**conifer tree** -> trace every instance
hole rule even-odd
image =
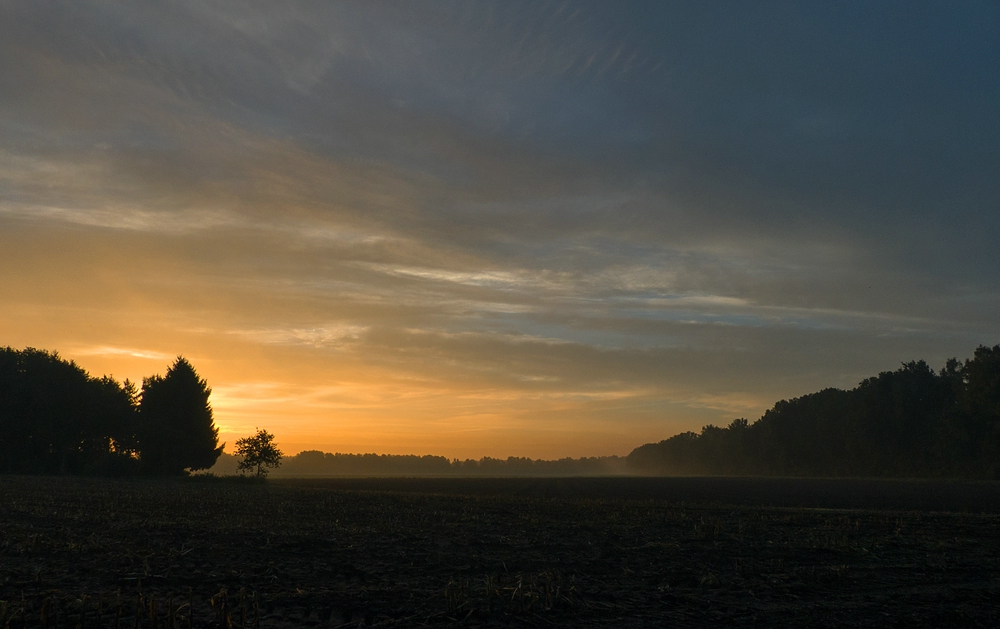
[[[181,475],[186,469],[194,470],[211,468],[225,446],[218,444],[218,430],[214,424],[213,413],[209,400],[211,390],[186,359],[179,357],[163,377],[156,375],[144,379],[139,406],[140,414],[139,452],[142,468],[146,474],[163,475]]]

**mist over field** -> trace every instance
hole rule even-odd
[[[1000,66],[1000,4],[994,0],[786,2],[643,0],[478,0],[317,2],[310,0],[0,1],[0,629],[199,629],[591,627],[1000,627]]]
[[[977,347],[971,359],[949,359],[937,372],[922,360],[867,378],[850,391],[833,388],[778,402],[753,423],[741,417],[722,427],[709,424],[698,433],[686,432],[634,448],[628,455],[537,460],[524,457],[462,459],[439,456],[333,453],[310,450],[286,457],[274,435],[262,427],[236,440],[225,455],[210,400],[212,388],[182,356],[164,374],[145,377],[141,386],[107,376],[95,378],[78,365],[46,350],[0,348],[0,472],[23,474],[177,477],[207,469],[207,476],[250,475],[261,481],[274,469],[279,476],[547,476],[690,475],[999,479],[1000,475],[1000,347]]]

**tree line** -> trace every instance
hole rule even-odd
[[[309,450],[287,458],[283,474],[297,476],[388,475],[471,476],[560,476],[625,474],[952,477],[1000,479],[1000,346],[977,348],[971,360],[950,359],[937,373],[921,360],[864,380],[852,390],[829,389],[777,403],[754,423],[738,418],[725,427],[706,425],[700,433],[688,432],[634,449],[627,457],[598,457],[549,461],[524,458],[462,460],[431,456],[323,453]],[[263,431],[238,442],[241,459],[223,454],[209,401],[211,390],[187,360],[179,356],[164,375],[144,377],[141,388],[127,380],[120,382],[109,376],[97,378],[53,351],[0,348],[0,473],[123,475],[178,475],[219,464],[214,471],[253,471],[258,476],[281,463],[282,453],[273,445],[273,435]]]
[[[210,469],[222,451],[208,398],[211,390],[187,360],[179,356],[165,374],[144,378],[140,388],[128,380],[120,382],[109,376],[94,378],[74,362],[62,359],[57,353],[31,348],[21,350],[0,347],[0,472],[25,474],[158,475],[181,475],[187,470]]]
[[[480,476],[495,477],[518,476],[597,476],[626,474],[625,458],[617,456],[570,458],[554,460],[539,460],[522,457],[467,459],[463,460],[431,455],[408,455],[325,453],[316,450],[306,450],[282,460],[281,475],[298,477],[369,476]],[[224,453],[211,472],[220,475],[236,474],[239,463],[237,458]]]
[[[827,389],[790,400],[782,400],[753,423],[737,418],[728,427],[705,426],[700,433],[686,432],[663,441],[638,447],[626,458],[631,471],[646,474],[713,475],[741,475],[1000,478],[1000,345],[976,348],[973,358],[961,362],[951,358],[937,373],[923,361],[906,362],[898,369],[867,378],[852,390]]]

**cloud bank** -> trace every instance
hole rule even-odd
[[[135,378],[165,369],[164,356],[187,355],[215,387],[217,418],[229,440],[261,424],[294,448],[474,456],[623,454],[640,443],[737,416],[756,417],[775,400],[830,386],[851,387],[864,376],[918,357],[936,364],[1000,340],[1000,256],[994,242],[1000,230],[999,8],[989,1],[946,8],[930,3],[749,6],[744,3],[310,3],[180,2],[143,6],[94,1],[0,6],[0,315],[7,343],[59,349],[91,370]]]

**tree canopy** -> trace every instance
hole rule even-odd
[[[127,381],[120,383],[109,377],[94,378],[73,362],[61,359],[57,353],[29,348],[22,351],[0,347],[0,471],[11,473],[53,473],[102,474],[125,473],[135,464],[135,433],[137,421],[134,385]]]
[[[214,424],[213,413],[209,400],[211,390],[186,359],[179,357],[163,377],[156,375],[144,379],[139,406],[139,443],[141,467],[148,474],[178,475],[186,469],[196,470],[211,468],[225,446],[218,444],[218,430]]]
[[[813,476],[863,476],[1000,478],[1000,347],[977,347],[973,357],[963,362],[951,358],[937,373],[923,361],[914,361],[865,380],[849,391],[830,389],[778,402],[754,423],[739,418],[725,427],[705,426],[700,433],[689,432],[635,449],[627,458],[626,470],[646,474],[755,474]],[[141,392],[127,380],[120,382],[109,376],[97,378],[52,351],[0,348],[0,472],[39,474],[127,474],[176,475],[212,467],[222,452],[209,398],[212,391],[187,360],[179,356],[164,374],[144,378]],[[501,464],[506,471],[522,470],[527,474],[568,469],[561,462],[533,462],[526,460],[451,462],[441,457],[387,457],[302,453],[296,459],[319,454],[323,469],[391,469],[491,470]],[[282,458],[269,432],[262,431],[238,442],[245,464],[262,476]]]
[[[280,466],[283,455],[274,442],[274,435],[263,429],[259,429],[254,435],[236,440],[236,456],[243,457],[237,466],[240,471],[254,471],[257,478],[263,478],[267,476],[269,469]]]
[[[1000,478],[1000,346],[980,347],[963,363],[951,358],[937,373],[923,361],[906,362],[899,369],[866,379],[851,391],[828,389],[789,400],[779,401],[756,422],[738,419],[727,427],[705,426],[700,433],[689,432],[635,449],[628,457],[630,469],[649,474],[752,474],[814,476],[953,477]]]
[[[38,474],[181,474],[186,469],[204,469],[212,466],[222,450],[208,400],[211,391],[187,360],[179,357],[164,376],[154,376],[144,379],[141,393],[129,380],[120,382],[109,376],[94,378],[75,363],[61,359],[57,353],[31,348],[20,350],[0,347],[0,472]]]

